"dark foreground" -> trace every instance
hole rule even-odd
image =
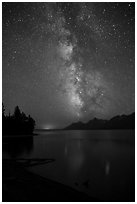
[[[71,202],[75,201],[79,202],[90,201],[99,201],[95,199],[73,189],[62,184],[55,182],[32,173],[27,170],[24,166],[25,165],[18,162],[15,160],[3,159],[2,176],[2,201],[5,202],[53,202],[66,201]]]
[[[82,131],[65,131],[55,132],[57,131],[49,132],[39,132],[37,136],[32,137],[24,136],[17,137],[9,136],[4,136],[2,141],[3,143],[3,187],[2,192],[3,194],[2,201],[33,201],[44,201],[42,202],[51,201],[78,201],[76,202],[87,201],[123,202],[135,202],[135,133],[131,130],[112,130],[86,131]]]

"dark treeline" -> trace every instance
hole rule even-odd
[[[16,106],[14,111],[13,115],[10,115],[9,113],[8,117],[5,113],[5,109],[3,103],[2,106],[2,134],[5,135],[19,135],[26,134],[24,135],[32,134],[34,130],[35,124],[35,123],[34,119],[29,116],[26,116],[24,112],[21,112],[18,106]]]

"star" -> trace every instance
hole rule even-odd
[[[78,120],[84,121],[92,119],[94,117],[105,118],[109,118],[119,114],[127,114],[134,111],[134,88],[135,82],[134,78],[135,60],[135,2],[129,2],[121,3],[113,2],[105,3],[97,2],[42,2],[36,3],[26,2],[14,3],[3,2],[3,17],[2,21],[3,43],[3,101],[8,109],[12,112],[15,106],[19,105],[23,111],[31,115],[35,118],[38,125],[44,127],[44,124],[51,124],[51,122],[64,126],[69,123]]]

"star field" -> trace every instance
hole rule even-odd
[[[94,117],[105,118],[109,118],[119,114],[128,114],[135,111],[134,105],[135,79],[134,80],[135,70],[135,4],[132,2],[128,3],[91,3],[70,3],[29,3],[23,2],[21,3],[3,3],[2,18],[3,23],[2,28],[3,36],[2,40],[3,48],[2,54],[3,64],[3,101],[7,110],[12,112],[15,106],[19,105],[24,112],[32,115],[36,121],[38,127],[46,127],[46,125],[54,127],[63,127],[68,124],[78,120],[85,121],[92,119]]]

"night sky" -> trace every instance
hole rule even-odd
[[[2,3],[2,33],[2,43],[3,47],[2,54],[2,92],[2,97],[7,113],[13,113],[14,107],[19,104],[20,109],[26,113],[31,115],[36,121],[37,127],[42,128],[54,128],[63,127],[73,122],[79,121],[87,121],[95,117],[107,119],[119,114],[131,114],[135,109],[135,103],[134,99],[135,95],[135,28],[135,3],[71,3],[31,3]]]

